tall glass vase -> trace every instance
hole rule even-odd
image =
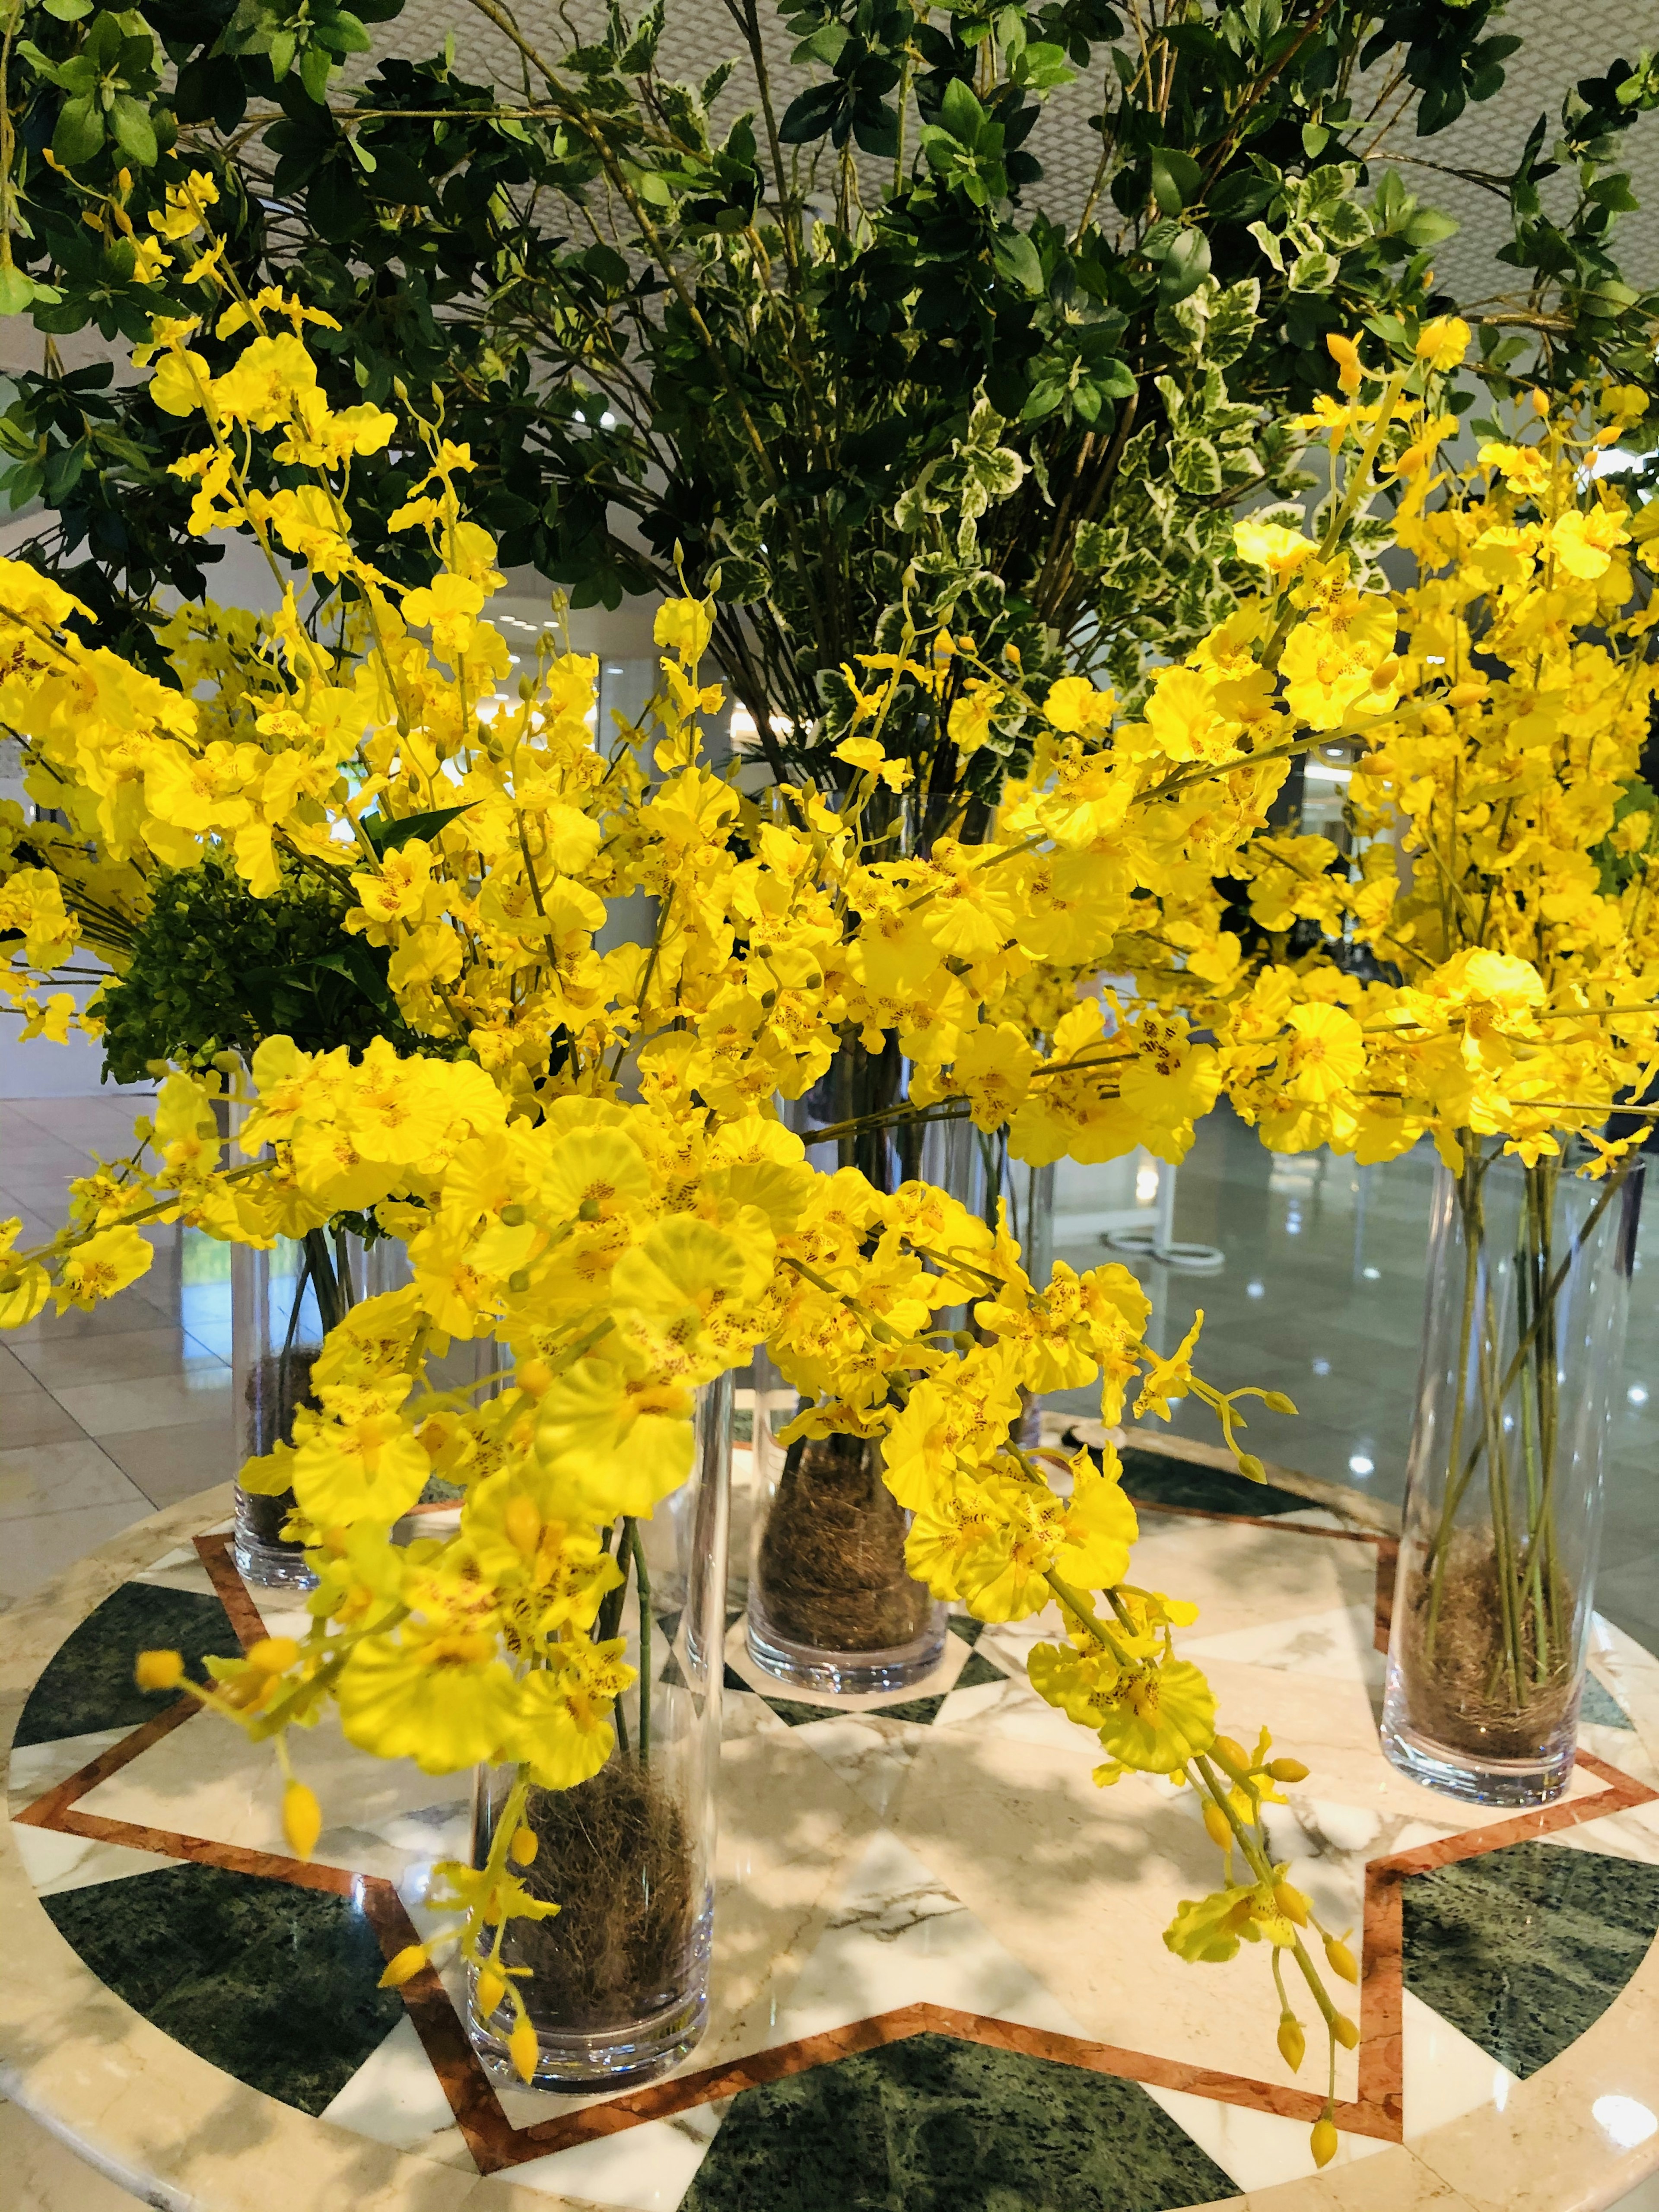
[[[904,1549],[909,1518],[885,1487],[878,1445],[851,1436],[780,1443],[799,1401],[763,1352],[756,1359],[746,1646],[755,1664],[778,1680],[834,1694],[893,1693],[928,1676],[944,1655],[946,1608],[908,1572]],[[1047,1281],[1052,1244],[1052,1172],[1010,1161],[1005,1132],[982,1133],[964,1118],[921,1121],[904,1117],[910,1071],[891,1036],[878,1053],[853,1040],[843,1046],[817,1086],[789,1109],[792,1124],[808,1141],[808,1159],[827,1172],[851,1164],[884,1192],[919,1179],[945,1190],[993,1226],[1001,1203],[1036,1280]],[[971,1327],[971,1301],[940,1315],[942,1327]],[[1036,1442],[1039,1408],[1028,1405],[1023,1426]],[[815,1131],[832,1133],[814,1145]]]
[[[298,1241],[280,1238],[269,1252],[236,1244],[232,1255],[232,1362],[237,1468],[293,1439],[295,1413],[311,1403],[309,1374],[327,1334],[358,1299],[363,1290],[363,1249],[356,1237],[318,1228]],[[305,1563],[303,1545],[283,1534],[295,1503],[292,1490],[269,1496],[245,1490],[239,1479],[235,1486],[234,1559],[245,1582],[264,1589],[308,1589],[316,1580]]]
[[[1572,1769],[1601,1526],[1602,1457],[1624,1340],[1644,1165],[1639,1157],[1596,1182],[1573,1172],[1574,1160],[1542,1160],[1531,1168],[1469,1138],[1461,1173],[1438,1170],[1432,1209],[1425,1337],[1393,1611],[1382,1741],[1392,1763],[1426,1785],[1473,1802],[1521,1806],[1546,1804],[1563,1794]]]
[[[531,1788],[521,1814],[538,1846],[521,1877],[533,1895],[558,1903],[556,1916],[507,1923],[501,1963],[531,1971],[515,1982],[538,2039],[537,2084],[572,2094],[648,2081],[672,2068],[697,2045],[707,2020],[713,1919],[713,1864],[723,1673],[732,1389],[728,1376],[698,1394],[695,1461],[686,1483],[646,1522],[619,1522],[612,1539],[627,1581],[608,1596],[592,1632],[598,1640],[622,1635],[639,1679],[614,1707],[615,1748],[599,1772],[568,1790]],[[520,1770],[492,1765],[474,1778],[473,1863],[484,1866]],[[468,2021],[474,2043],[489,2058],[505,2063],[515,2018],[509,1998],[483,2012],[474,1973]]]

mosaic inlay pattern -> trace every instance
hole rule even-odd
[[[886,1702],[780,1695],[748,1661],[736,1618],[727,1640],[723,1897],[714,2025],[687,2069],[648,2088],[590,2104],[532,2093],[486,2071],[465,2040],[454,1977],[428,1970],[395,1995],[376,1990],[380,1962],[422,1931],[424,1869],[461,1846],[465,1786],[307,1749],[331,1826],[308,1866],[284,1856],[267,1764],[185,1701],[149,1698],[130,1687],[132,1651],[164,1642],[199,1658],[289,1625],[239,1583],[222,1536],[208,1535],[118,1589],[67,1638],[28,1698],[11,1771],[12,1813],[44,1911],[100,1980],[177,2043],[299,2113],[553,2196],[650,2212],[1176,2212],[1305,2175],[1318,2084],[1291,2080],[1274,2057],[1261,1975],[1172,1963],[1157,1939],[1171,1903],[1213,1874],[1185,1800],[1089,1789],[1087,1747],[1024,1684],[1024,1655],[1042,1624],[997,1627],[953,1616],[942,1668],[910,1696]],[[1290,1491],[1246,1485],[1226,1469],[1131,1449],[1125,1481],[1144,1511],[1143,1573],[1201,1602],[1193,1643],[1231,1715],[1264,1713],[1285,1742],[1322,1746],[1310,1783],[1275,1814],[1274,1848],[1363,1952],[1359,2047],[1338,2074],[1344,2160],[1413,2137],[1412,2051],[1437,2033],[1432,2073],[1443,2106],[1449,2047],[1523,2080],[1572,2045],[1615,2000],[1659,1929],[1659,1782],[1618,1698],[1592,1684],[1573,1794],[1545,1813],[1492,1821],[1387,1777],[1374,1741],[1393,1546]]]

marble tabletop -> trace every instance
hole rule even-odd
[[[1052,1623],[996,1628],[956,1618],[939,1675],[898,1700],[786,1698],[749,1666],[736,1620],[728,1643],[713,2009],[707,2039],[676,2075],[611,2099],[560,2098],[490,2075],[473,2055],[441,1975],[380,1991],[381,1961],[423,1927],[426,1870],[464,1846],[465,1783],[361,1760],[323,1728],[303,1747],[328,1822],[312,1863],[285,1855],[269,1749],[131,1682],[138,1646],[228,1653],[286,1616],[238,1581],[223,1539],[228,1491],[210,1491],[139,1524],[5,1616],[0,1647],[11,1819],[0,1880],[0,2088],[142,2202],[177,2212],[542,2212],[561,2206],[659,2212],[1601,2212],[1659,2164],[1659,1659],[1599,1621],[1572,1790],[1546,1813],[1492,1819],[1415,1786],[1382,1762],[1376,1738],[1392,1545],[1376,1510],[1340,1494],[1249,1486],[1177,1443],[1177,1456],[1133,1449],[1127,1480],[1143,1507],[1138,1577],[1201,1604],[1183,1648],[1205,1665],[1235,1734],[1263,1722],[1312,1771],[1275,1813],[1275,1845],[1327,1920],[1363,1939],[1362,2041],[1339,2069],[1339,2157],[1316,2175],[1307,2146],[1316,2098],[1279,2060],[1266,1962],[1185,1966],[1159,1940],[1177,1900],[1209,1887],[1214,1865],[1191,1802],[1149,1780],[1095,1790],[1086,1740],[1024,1686],[1023,1653]]]

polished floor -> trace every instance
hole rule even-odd
[[[1206,1314],[1198,1371],[1224,1388],[1254,1382],[1286,1392],[1300,1409],[1295,1419],[1258,1411],[1249,1439],[1265,1458],[1395,1500],[1401,1495],[1416,1382],[1432,1157],[1424,1152],[1369,1170],[1327,1154],[1275,1159],[1228,1113],[1206,1120],[1176,1180],[1175,1237],[1220,1249],[1220,1267],[1200,1274],[1149,1261],[1134,1262],[1154,1301],[1154,1341],[1171,1347],[1200,1306]],[[0,1601],[20,1595],[131,1522],[231,1471],[228,1249],[197,1233],[161,1230],[153,1271],[118,1299],[87,1315],[46,1316],[0,1342]],[[1659,1197],[1644,1215],[1624,1376],[1618,1389],[1607,1470],[1607,1522],[1598,1602],[1619,1625],[1659,1649]],[[65,1182],[93,1152],[113,1158],[125,1149],[137,1103],[128,1097],[0,1103],[0,1213],[22,1213],[25,1243],[61,1220]],[[1146,1159],[1060,1171],[1056,1194],[1056,1249],[1079,1267],[1098,1261],[1115,1229],[1154,1218],[1159,1169]],[[1214,1437],[1212,1417],[1190,1400],[1176,1407],[1175,1426],[1195,1437]]]
[[[1418,1378],[1433,1155],[1426,1145],[1398,1162],[1364,1170],[1328,1152],[1281,1158],[1267,1152],[1254,1132],[1224,1109],[1206,1120],[1176,1176],[1174,1239],[1220,1250],[1221,1266],[1205,1273],[1133,1261],[1154,1304],[1153,1336],[1160,1349],[1172,1349],[1200,1308],[1206,1321],[1194,1364],[1200,1375],[1223,1389],[1252,1383],[1285,1392],[1298,1407],[1297,1418],[1252,1412],[1248,1442],[1263,1458],[1396,1502],[1401,1498]],[[1650,1192],[1639,1232],[1624,1374],[1617,1385],[1606,1472],[1607,1516],[1596,1604],[1650,1648],[1659,1648],[1659,1187]],[[1150,1222],[1159,1169],[1146,1161],[1092,1170],[1061,1169],[1056,1194],[1056,1250],[1079,1266],[1100,1257],[1099,1208],[1140,1201],[1141,1221]],[[1214,1441],[1214,1418],[1192,1398],[1172,1409],[1176,1431]]]

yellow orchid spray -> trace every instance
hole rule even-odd
[[[573,1787],[605,1765],[637,1681],[614,1629],[637,1528],[686,1476],[694,1392],[763,1346],[804,1402],[794,1432],[878,1439],[917,1578],[983,1620],[1017,1620],[1058,1602],[1065,1640],[1035,1648],[1033,1685],[1099,1739],[1103,1784],[1132,1771],[1192,1786],[1227,1863],[1224,1887],[1179,1915],[1166,1940],[1188,1958],[1229,1956],[1244,1939],[1289,1952],[1334,2045],[1352,2039],[1300,1933],[1307,1911],[1272,1857],[1261,1808],[1297,1765],[1218,1737],[1210,1690],[1172,1641],[1189,1607],[1128,1582],[1137,1525],[1112,1451],[1067,1459],[1013,1441],[1022,1393],[1098,1383],[1108,1423],[1197,1391],[1236,1444],[1240,1401],[1192,1376],[1193,1336],[1164,1360],[1146,1346],[1146,1299],[1117,1266],[1031,1282],[1007,1233],[917,1181],[883,1192],[851,1164],[819,1175],[774,1104],[810,1089],[844,1036],[897,1035],[919,1071],[902,1113],[1008,1125],[1024,1157],[1106,1158],[1139,1142],[1177,1158],[1222,1082],[1223,1059],[1189,1024],[1240,973],[1212,878],[1234,872],[1295,754],[1352,702],[1388,703],[1380,630],[1337,573],[1303,605],[1249,607],[1184,665],[1158,672],[1139,715],[1077,678],[1031,699],[1015,669],[981,668],[956,714],[1019,717],[1034,760],[982,840],[939,832],[926,852],[892,858],[887,830],[905,775],[881,735],[898,676],[974,650],[961,635],[869,658],[841,799],[798,787],[751,795],[702,747],[709,609],[684,599],[659,618],[665,668],[647,730],[594,731],[595,664],[548,641],[514,696],[488,602],[502,584],[487,536],[459,519],[453,483],[471,457],[434,432],[428,470],[396,520],[430,544],[433,580],[406,591],[356,554],[341,522],[343,473],[387,434],[387,416],[321,407],[296,311],[275,294],[226,310],[243,356],[211,380],[178,325],[158,333],[157,378],[178,412],[202,415],[209,442],[185,464],[202,530],[243,529],[265,548],[285,588],[270,617],[189,609],[168,626],[177,689],[79,638],[72,601],[25,568],[0,565],[0,713],[86,843],[131,886],[213,860],[264,898],[295,868],[341,892],[346,933],[378,951],[404,1035],[313,1053],[273,1033],[240,1065],[167,1077],[137,1156],[81,1180],[62,1236],[0,1261],[0,1322],[111,1294],[149,1264],[142,1224],[174,1220],[260,1246],[356,1216],[405,1246],[412,1279],[353,1309],[328,1335],[289,1442],[242,1472],[244,1486],[287,1493],[318,1578],[308,1636],[212,1665],[197,1695],[277,1748],[331,1703],[354,1744],[441,1771],[507,1763],[518,1777],[484,1865],[445,1869],[455,1942],[517,2025],[512,2055],[528,2077],[535,2044],[501,1933],[544,1905],[524,1886],[526,1795]],[[92,899],[46,854],[3,879],[21,917],[21,988],[91,932]],[[434,1389],[427,1370],[454,1338],[504,1346],[497,1395]],[[454,1536],[398,1541],[393,1533],[435,1471],[465,1491]],[[651,943],[598,950],[609,901],[643,891],[657,903]],[[315,1803],[295,1772],[283,1799],[293,1848],[315,1842]],[[1077,981],[1109,969],[1146,978],[1139,1000],[1078,997]],[[214,1111],[228,1088],[242,1113],[232,1165]],[[259,489],[264,440],[291,480]],[[1328,2097],[1315,2154],[1334,2149]]]

